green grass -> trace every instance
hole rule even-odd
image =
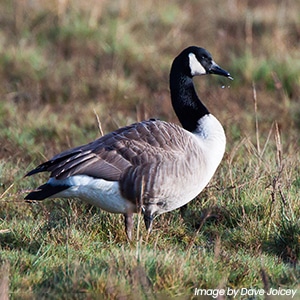
[[[300,210],[299,199],[300,181],[299,102],[300,98],[299,53],[299,1],[280,3],[264,1],[257,2],[204,1],[199,2],[121,1],[119,6],[113,2],[77,1],[59,1],[50,7],[47,1],[14,3],[9,1],[1,2],[0,59],[0,297],[9,297],[13,299],[201,299],[193,294],[195,289],[288,288],[300,289]],[[210,51],[218,63],[232,74],[234,81],[209,77],[195,80],[199,95],[224,126],[227,137],[226,155],[209,185],[188,207],[182,216],[177,210],[155,219],[153,233],[147,237],[143,222],[136,216],[134,241],[129,244],[125,236],[122,216],[110,214],[73,199],[65,200],[58,199],[29,204],[23,201],[26,192],[44,181],[46,176],[23,178],[24,174],[41,162],[68,148],[88,142],[120,126],[151,117],[177,122],[170,104],[168,86],[169,69],[173,58],[185,47],[192,44],[203,46]]]

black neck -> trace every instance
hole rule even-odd
[[[170,76],[170,87],[172,104],[175,112],[184,129],[192,132],[196,130],[198,124],[198,120],[209,112],[202,102],[199,99],[195,90],[192,78],[184,74],[179,63],[175,60],[172,66]]]

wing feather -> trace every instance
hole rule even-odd
[[[182,143],[174,143],[171,132],[178,131],[182,132],[183,128],[162,121],[154,120],[149,120],[121,128],[98,139],[88,144],[65,151],[55,156],[51,159],[29,172],[26,176],[29,176],[39,172],[51,172],[50,176],[59,179],[64,179],[70,176],[79,175],[86,175],[107,180],[119,180],[128,168],[134,169],[137,168],[139,172],[143,172],[143,166],[148,165],[155,164],[164,157],[176,156],[179,152],[183,152]]]

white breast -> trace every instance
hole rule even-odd
[[[199,120],[197,130],[192,134],[197,138],[199,143],[202,150],[202,155],[205,160],[206,167],[207,169],[207,173],[212,177],[216,169],[220,163],[223,157],[225,150],[226,142],[226,138],[224,130],[221,124],[212,114],[208,114]]]
[[[198,149],[191,149],[194,153],[199,152],[195,156],[195,161],[194,168],[196,169],[194,175],[193,179],[191,181],[190,197],[194,198],[200,193],[209,182],[213,176],[223,157],[225,150],[226,142],[226,138],[223,127],[217,119],[213,115],[209,114],[200,119],[198,123],[198,128],[193,134],[197,142],[198,146],[195,147]]]

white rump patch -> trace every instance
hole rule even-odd
[[[128,200],[124,199],[120,193],[118,181],[107,181],[103,179],[98,179],[85,175],[75,175],[62,180],[58,180],[54,178],[50,178],[48,182],[51,185],[66,185],[71,187],[58,193],[52,196],[52,198],[70,198],[75,197],[83,200],[93,205],[97,206],[106,211],[114,213],[119,213],[136,212],[136,206]]]
[[[208,74],[207,73],[205,69],[196,57],[194,53],[190,53],[189,56],[189,64],[192,76]]]

